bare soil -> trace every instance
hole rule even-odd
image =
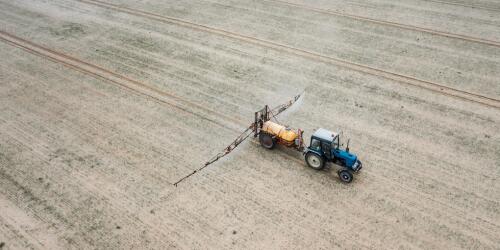
[[[500,229],[500,4],[495,1],[401,1],[375,0],[364,1],[236,0],[170,1],[122,1],[66,0],[42,1],[0,0],[0,249],[167,249],[335,249],[499,249]],[[176,186],[172,184],[199,167],[233,140],[252,120],[254,111],[266,104],[275,106],[304,91],[300,104],[277,119],[284,124],[304,129],[307,138],[319,127],[343,132],[343,142],[350,138],[350,149],[363,161],[364,167],[351,184],[340,183],[333,165],[322,172],[308,169],[301,154],[282,147],[267,151],[251,138],[228,156]],[[404,76],[400,80],[379,71]]]

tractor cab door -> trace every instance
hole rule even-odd
[[[331,145],[332,149],[331,151],[332,153],[332,158],[336,158],[339,157],[340,152],[339,150],[339,146],[340,140],[339,142],[339,137],[337,137],[339,136],[335,137]]]
[[[329,160],[332,159],[331,145],[332,144],[324,141],[322,141],[321,144],[322,151],[326,158],[327,159]]]

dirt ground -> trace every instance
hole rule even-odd
[[[51,1],[0,0],[0,249],[282,249],[500,249],[500,2],[491,0],[395,1],[260,0],[136,1],[55,0]],[[300,153],[284,148],[267,151],[253,137],[228,156],[174,187],[173,183],[193,171],[232,141],[252,121],[253,112],[268,104],[275,107],[301,92],[305,93],[299,104],[278,119],[285,124],[305,130],[306,139],[318,127],[343,132],[344,143],[350,137],[350,149],[363,161],[364,167],[351,184],[341,184],[333,167],[318,172],[307,167]]]

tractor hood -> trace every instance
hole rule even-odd
[[[351,167],[352,167],[357,160],[357,156],[348,152],[347,152],[343,150],[339,150],[338,155],[339,158],[344,159],[346,166]]]

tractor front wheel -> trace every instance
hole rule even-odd
[[[345,169],[344,170],[340,170],[338,173],[339,176],[341,180],[342,181],[346,183],[348,183],[352,182],[353,178],[353,176],[351,172]]]
[[[322,170],[324,167],[324,159],[320,156],[314,153],[309,152],[309,153],[306,154],[305,159],[308,166],[316,170]]]
[[[273,149],[275,146],[276,142],[269,134],[265,133],[260,133],[259,138],[261,145],[265,148],[269,149]]]

